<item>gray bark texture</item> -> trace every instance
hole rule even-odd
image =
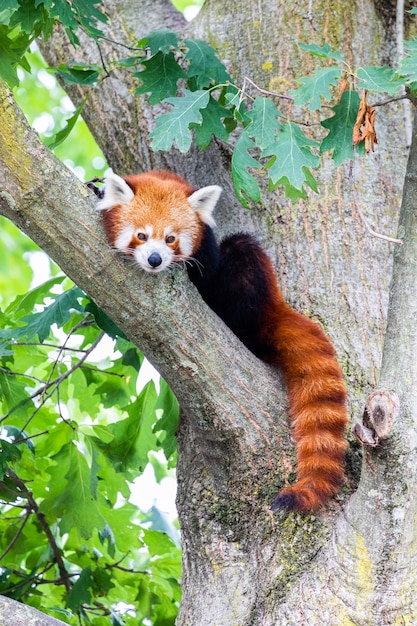
[[[256,233],[273,258],[284,295],[295,308],[320,322],[334,343],[348,383],[352,425],[358,422],[369,393],[364,419],[355,429],[361,439],[379,445],[366,447],[358,489],[359,445],[352,439],[345,489],[324,511],[314,516],[271,514],[268,503],[294,470],[294,448],[286,419],[285,394],[278,374],[254,358],[206,306],[182,271],[156,277],[142,274],[108,247],[92,194],[38,142],[5,87],[0,87],[0,211],[36,241],[89,296],[108,313],[165,377],[180,401],[178,507],[184,552],[183,596],[178,625],[204,626],[417,624],[417,479],[416,475],[417,417],[417,303],[417,226],[415,222],[417,131],[415,127],[403,192],[407,153],[402,105],[378,107],[378,145],[375,153],[335,170],[326,155],[319,176],[320,193],[292,206],[278,191],[264,194],[261,203],[247,212],[237,202],[230,182],[230,149],[216,142],[204,153],[194,149],[188,154],[151,152],[146,138],[160,109],[137,97],[129,73],[114,72],[89,99],[84,117],[114,170],[119,174],[167,167],[187,178],[195,187],[220,183],[224,190],[216,218],[219,235],[241,229]],[[395,8],[388,3],[359,0],[354,2],[259,0],[207,0],[199,16],[188,26],[167,0],[137,3],[126,0],[105,0],[109,39],[130,45],[153,28],[183,29],[217,48],[238,86],[248,77],[262,88],[286,93],[295,86],[294,78],[314,71],[314,61],[299,50],[296,41],[326,43],[341,51],[352,67],[395,62]],[[86,39],[76,51],[59,31],[43,52],[53,65],[71,60],[100,62],[97,46]],[[370,235],[366,223],[382,234],[395,236],[401,206],[399,235],[405,244],[398,246]],[[127,54],[117,46],[105,40],[101,49],[106,62]],[[280,108],[298,120],[303,114],[280,102]],[[85,95],[78,86],[69,91],[75,104]]]

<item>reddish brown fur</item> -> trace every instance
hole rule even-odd
[[[196,244],[201,239],[202,226],[194,211],[190,208],[187,198],[194,190],[183,178],[170,172],[157,170],[151,172],[128,176],[124,179],[134,192],[135,196],[128,206],[115,205],[112,210],[103,212],[104,225],[109,239],[113,245],[124,226],[130,223],[139,228],[149,224],[155,228],[155,235],[163,239],[163,230],[168,224],[175,230],[179,232],[188,232]],[[135,235],[129,244],[132,249],[142,244]],[[174,251],[179,254],[179,249]]]
[[[165,226],[171,226],[177,234],[184,233],[193,240],[192,252],[199,264],[186,266],[189,275],[203,297],[250,349],[263,358],[279,367],[283,373],[288,390],[289,408],[297,449],[297,482],[278,493],[272,506],[302,511],[314,510],[323,505],[338,489],[342,480],[346,447],[344,432],[347,423],[346,390],[334,350],[328,338],[317,324],[290,308],[283,299],[271,261],[267,255],[250,235],[239,234],[225,239],[219,247],[209,226],[204,225],[187,200],[194,190],[184,179],[172,173],[157,171],[125,178],[135,195],[128,204],[116,206],[102,213],[109,240],[114,244],[126,225],[130,224],[139,229],[151,224],[158,238],[162,238]],[[136,248],[142,244],[133,230],[130,248]]]
[[[313,321],[290,308],[284,301],[271,263],[268,258],[268,281],[270,289],[270,297],[263,311],[263,333],[267,342],[274,347],[273,355],[268,359],[278,365],[283,373],[288,390],[290,418],[292,422],[297,449],[297,480],[295,484],[286,488],[278,494],[276,504],[295,510],[312,510],[320,507],[339,489],[344,473],[344,462],[346,447],[345,430],[348,420],[346,405],[346,390],[333,347],[324,332]]]

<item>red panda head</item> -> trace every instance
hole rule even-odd
[[[221,192],[221,187],[215,185],[202,188],[196,191],[181,177],[166,171],[156,171],[122,178],[110,171],[106,174],[104,196],[97,205],[103,212],[104,224],[109,241],[115,248],[132,256],[142,269],[154,273],[160,272],[174,263],[192,257],[199,247],[205,224],[215,226],[212,214]]]

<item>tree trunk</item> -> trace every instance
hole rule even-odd
[[[16,110],[10,94],[3,87],[0,93],[0,210],[33,238],[105,310],[156,366],[175,391],[181,405],[178,475],[178,507],[184,551],[183,598],[178,625],[327,624],[347,623],[380,625],[417,622],[416,566],[415,477],[415,349],[415,226],[411,198],[416,198],[415,182],[417,138],[414,132],[399,233],[405,244],[397,247],[388,328],[378,395],[373,397],[365,425],[375,439],[375,429],[369,429],[373,408],[379,417],[384,398],[397,415],[389,438],[366,454],[359,488],[343,509],[341,504],[356,481],[352,470],[345,491],[324,512],[314,516],[271,514],[268,503],[293,470],[294,454],[285,418],[285,396],[277,374],[252,356],[196,295],[195,289],[179,271],[162,277],[143,275],[108,249],[93,200],[82,185],[42,147]],[[335,171],[326,155],[319,176],[320,193],[292,206],[279,192],[265,193],[261,203],[249,212],[239,207],[230,184],[230,149],[215,142],[205,153],[150,153],[146,137],[157,113],[142,98],[135,98],[129,76],[119,73],[104,81],[87,105],[85,118],[113,168],[120,174],[162,166],[182,174],[196,186],[218,183],[225,189],[216,219],[222,233],[245,229],[257,233],[273,257],[284,294],[294,307],[322,323],[335,345],[349,385],[352,423],[378,380],[385,326],[393,245],[369,235],[362,214],[377,231],[390,235],[395,233],[406,159],[405,137],[399,134],[401,106],[378,108],[378,152]],[[313,63],[296,45],[296,41],[328,43],[342,52],[352,67],[395,60],[392,8],[369,0],[354,3],[318,1],[311,6],[308,2],[208,0],[188,31],[216,46],[239,86],[247,75],[262,88],[286,92],[295,86],[294,78],[314,70]],[[127,44],[155,27],[184,27],[183,21],[167,1],[142,3],[139,19],[136,2],[105,1],[110,19],[108,37]],[[44,52],[53,64],[70,59],[100,62],[96,46],[88,42],[74,52],[59,32]],[[107,63],[120,49],[105,42],[101,48]],[[84,96],[78,86],[70,91],[75,103]],[[353,467],[358,448],[353,445],[349,459]],[[288,109],[294,119],[302,119],[302,112]]]

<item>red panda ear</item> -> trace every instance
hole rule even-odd
[[[215,207],[222,191],[222,187],[215,185],[207,186],[196,191],[188,197],[191,206],[200,217],[202,221],[210,226],[215,226],[215,222],[212,216]]]
[[[124,179],[117,175],[110,169],[105,175],[104,197],[98,202],[97,207],[100,210],[110,209],[116,205],[127,203],[134,197],[134,193]]]

